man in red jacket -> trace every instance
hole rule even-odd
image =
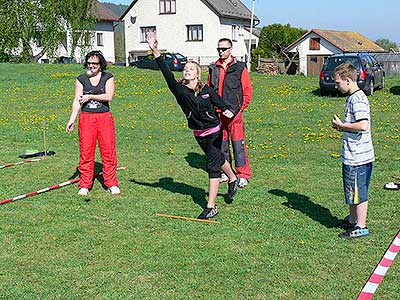
[[[249,178],[251,178],[251,172],[245,140],[244,125],[242,113],[248,106],[252,97],[252,88],[248,71],[244,62],[237,61],[232,54],[232,40],[225,38],[219,40],[217,50],[220,58],[209,66],[209,71],[208,84],[217,91],[222,98],[233,106],[235,118],[229,119],[220,114],[220,118],[222,123],[223,137],[222,150],[227,160],[231,161],[230,157],[229,140],[231,141],[233,150],[236,171],[239,178],[239,187],[243,187],[247,186]],[[220,181],[225,181],[226,176],[222,176]]]

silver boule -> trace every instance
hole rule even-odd
[[[86,76],[90,78],[91,77],[93,76],[93,71],[89,69],[86,69],[85,74]]]

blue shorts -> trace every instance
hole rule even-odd
[[[370,163],[358,166],[353,166],[342,164],[342,170],[345,199],[346,204],[351,205],[356,205],[368,201],[368,190],[371,176],[372,172],[372,162]]]

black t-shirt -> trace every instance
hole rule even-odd
[[[104,94],[107,80],[108,80],[114,76],[111,73],[103,72],[102,71],[101,76],[99,83],[95,86],[92,85],[89,79],[86,75],[82,74],[78,76],[78,80],[83,86],[83,94],[90,94],[95,95]],[[81,111],[95,113],[106,112],[110,111],[109,102],[105,101],[90,100],[84,103],[81,108]]]

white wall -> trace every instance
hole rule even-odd
[[[248,46],[249,37],[250,33],[243,27],[249,27],[249,22],[243,20],[229,19],[223,18],[221,26],[221,37],[226,37],[232,39],[233,41],[233,45],[232,54],[240,60],[245,60],[247,56],[248,52]],[[241,27],[236,34],[236,40],[233,40],[234,36],[232,32],[232,24]],[[253,34],[251,39],[252,43],[258,44],[258,37]]]
[[[159,44],[159,48],[165,50],[172,52],[179,52],[189,58],[200,60],[201,65],[206,65],[218,58],[218,54],[216,50],[218,40],[222,37],[232,38],[232,23],[238,24],[240,21],[234,21],[223,20],[224,25],[222,25],[219,17],[212,11],[200,0],[194,0],[176,1],[176,14],[159,15],[159,0],[139,0],[128,13],[124,16],[125,28],[125,46],[127,60],[130,51],[147,51],[148,47],[147,43],[140,43],[140,27],[156,26]],[[187,25],[203,25],[203,41],[187,41]],[[248,39],[248,35],[244,34],[238,41],[234,43],[234,55],[243,56],[246,54],[244,39]],[[136,22],[132,25],[130,21],[132,14],[136,16]]]
[[[325,55],[329,56],[335,53],[342,53],[343,51],[333,45],[315,33],[312,32],[308,35],[290,50],[289,52],[294,53],[297,51],[299,52],[299,69],[300,73],[302,73],[307,76],[307,55]],[[310,50],[310,38],[320,38],[320,50]]]
[[[78,47],[75,49],[74,56],[77,62],[80,63],[84,61],[84,58],[87,52],[94,50],[97,50],[102,52],[104,57],[105,57],[106,61],[114,63],[115,61],[115,55],[114,36],[114,32],[106,31],[95,31],[93,35],[90,44],[93,45],[84,49]],[[98,46],[97,43],[97,33],[102,33],[103,35],[103,46]]]
[[[98,22],[96,25],[96,31],[93,31],[90,43],[92,45],[84,48],[77,46],[73,54],[71,54],[72,40],[71,35],[69,31],[67,33],[67,49],[62,45],[60,45],[55,55],[55,59],[62,56],[67,57],[72,57],[79,63],[83,62],[85,56],[87,52],[94,50],[98,50],[102,52],[106,60],[113,63],[115,62],[115,50],[114,39],[113,22]],[[97,46],[97,33],[103,33],[103,46]],[[35,55],[41,51],[41,47],[33,47],[33,54]],[[39,62],[48,59],[52,62],[52,58],[51,60],[46,53],[39,60]]]

